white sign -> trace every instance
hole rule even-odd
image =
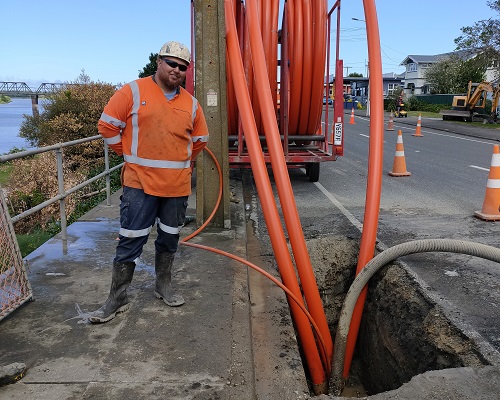
[[[218,93],[211,89],[207,92],[207,106],[212,106],[216,107],[218,102],[218,98],[217,94]]]
[[[338,146],[342,145],[342,124],[341,122],[337,122],[334,126],[334,145]]]

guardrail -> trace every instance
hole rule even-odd
[[[110,197],[111,195],[110,174],[114,171],[122,167],[123,163],[109,169],[109,150],[106,142],[104,145],[105,167],[103,172],[67,190],[64,187],[63,160],[63,155],[62,148],[69,147],[96,140],[102,139],[101,135],[97,135],[91,137],[57,144],[11,154],[0,156],[0,163],[6,162],[50,151],[54,151],[56,155],[57,165],[58,189],[58,194],[50,199],[17,215],[10,218],[11,222],[14,223],[28,216],[33,214],[54,203],[59,202],[60,209],[61,231],[64,249],[67,245],[67,220],[65,202],[67,196],[79,190],[93,182],[101,178],[106,177],[106,199],[107,205],[111,205]]]

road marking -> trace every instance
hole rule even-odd
[[[363,229],[363,224],[358,220],[343,206],[341,202],[336,199],[327,189],[318,182],[314,182],[314,183],[325,195],[342,213],[361,233]]]
[[[453,138],[457,139],[462,140],[480,143],[489,144],[490,146],[491,142],[487,142],[483,140],[472,139],[464,137],[457,133],[452,135],[453,134],[445,134],[433,132],[425,130],[422,130],[422,133],[426,133],[435,135]],[[408,128],[407,126],[404,128]]]
[[[361,134],[358,135],[368,138],[371,137],[369,135]],[[387,143],[384,139],[383,143]]]
[[[440,136],[449,137],[462,140],[474,142],[487,144],[491,144],[491,141],[489,142],[482,140],[473,139],[464,137],[457,133],[458,134],[445,134],[427,131],[428,130],[423,130],[420,132],[425,133],[427,133]],[[369,122],[369,119],[358,116],[356,117],[360,120],[361,120]],[[404,128],[407,129],[408,125],[401,126],[399,125],[400,128]],[[396,123],[394,124],[395,128],[397,127]]]
[[[478,169],[486,171],[489,171],[489,168],[485,168],[473,165],[469,165],[469,167]]]

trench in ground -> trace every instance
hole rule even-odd
[[[343,397],[357,397],[376,394],[398,388],[415,376],[428,371],[462,367],[481,367],[489,364],[475,343],[449,321],[441,309],[426,296],[421,287],[402,265],[397,260],[379,270],[368,284],[368,291],[349,380],[342,394]],[[332,337],[335,338],[339,315],[346,294],[354,279],[359,248],[359,238],[340,236],[328,236],[308,240],[307,245],[323,302]]]

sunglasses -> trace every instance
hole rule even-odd
[[[187,71],[188,67],[188,66],[181,64],[178,63],[174,61],[164,58],[162,58],[163,61],[172,68],[174,69],[178,67],[180,71],[184,72]]]

